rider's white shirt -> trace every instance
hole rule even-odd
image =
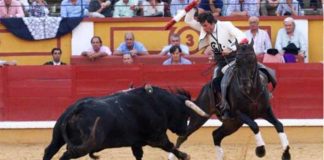
[[[222,46],[222,48],[229,48],[232,50],[236,50],[236,48],[234,44],[235,42],[235,37],[239,42],[242,40],[248,37],[240,30],[234,26],[231,22],[222,22],[218,20],[215,26],[213,34],[214,36]],[[215,40],[204,31],[203,28],[199,22],[194,19],[195,9],[192,9],[186,14],[185,19],[185,23],[186,23],[191,27],[196,30],[200,32],[199,41],[199,49],[201,49],[211,44],[209,43],[213,41],[215,42]]]

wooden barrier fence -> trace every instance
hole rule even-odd
[[[39,121],[56,120],[61,113],[71,104],[77,99],[86,96],[98,96],[107,95],[122,89],[126,89],[131,83],[135,86],[141,86],[147,83],[165,88],[171,88],[180,87],[188,90],[192,93],[193,97],[197,96],[202,86],[210,79],[211,75],[210,64],[198,64],[177,66],[147,65],[143,64],[125,65],[106,65],[102,64],[94,65],[85,65],[49,66],[17,66],[0,68],[0,121]],[[311,64],[268,64],[277,71],[278,85],[273,94],[272,105],[276,114],[280,118],[295,118],[302,119],[323,118],[323,64],[317,63]]]

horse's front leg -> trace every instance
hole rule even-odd
[[[213,138],[216,151],[216,160],[223,160],[224,156],[223,150],[221,147],[221,142],[223,138],[233,133],[239,129],[242,125],[243,124],[239,121],[235,119],[232,119],[224,121],[222,125],[217,129],[213,131]]]
[[[262,157],[265,156],[266,151],[265,150],[265,144],[261,135],[258,124],[252,119],[245,114],[239,111],[237,111],[237,114],[242,122],[248,125],[255,135],[255,138],[257,146],[255,152],[258,157]]]
[[[267,111],[267,113],[265,119],[272,124],[273,124],[276,129],[276,130],[278,133],[281,143],[283,149],[282,160],[290,160],[291,158],[290,152],[289,151],[290,147],[289,146],[289,142],[287,137],[284,131],[284,128],[282,124],[275,116],[273,112],[271,107],[269,107]]]

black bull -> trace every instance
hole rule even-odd
[[[51,143],[45,150],[43,160],[48,160],[52,158],[64,144],[67,144],[67,149],[60,159],[64,160],[81,157],[87,155],[94,159],[99,158],[93,154],[106,148],[123,147],[130,146],[137,160],[141,160],[143,155],[142,147],[146,145],[160,148],[168,152],[172,152],[180,159],[191,159],[186,153],[180,151],[170,142],[166,133],[168,129],[180,136],[186,134],[187,125],[187,121],[190,116],[195,116],[199,110],[195,112],[189,106],[195,105],[190,101],[190,94],[185,91],[179,91],[175,93],[171,93],[163,89],[156,87],[149,88],[141,87],[126,92],[122,92],[109,96],[98,98],[85,98],[78,101],[67,109],[59,118],[53,129],[53,135]],[[200,112],[201,115],[205,114]]]

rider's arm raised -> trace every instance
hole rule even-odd
[[[191,9],[186,15],[184,20],[185,22],[186,23],[191,27],[196,30],[199,31],[201,30],[201,26],[199,22],[194,19],[194,15],[196,11],[196,9]]]

